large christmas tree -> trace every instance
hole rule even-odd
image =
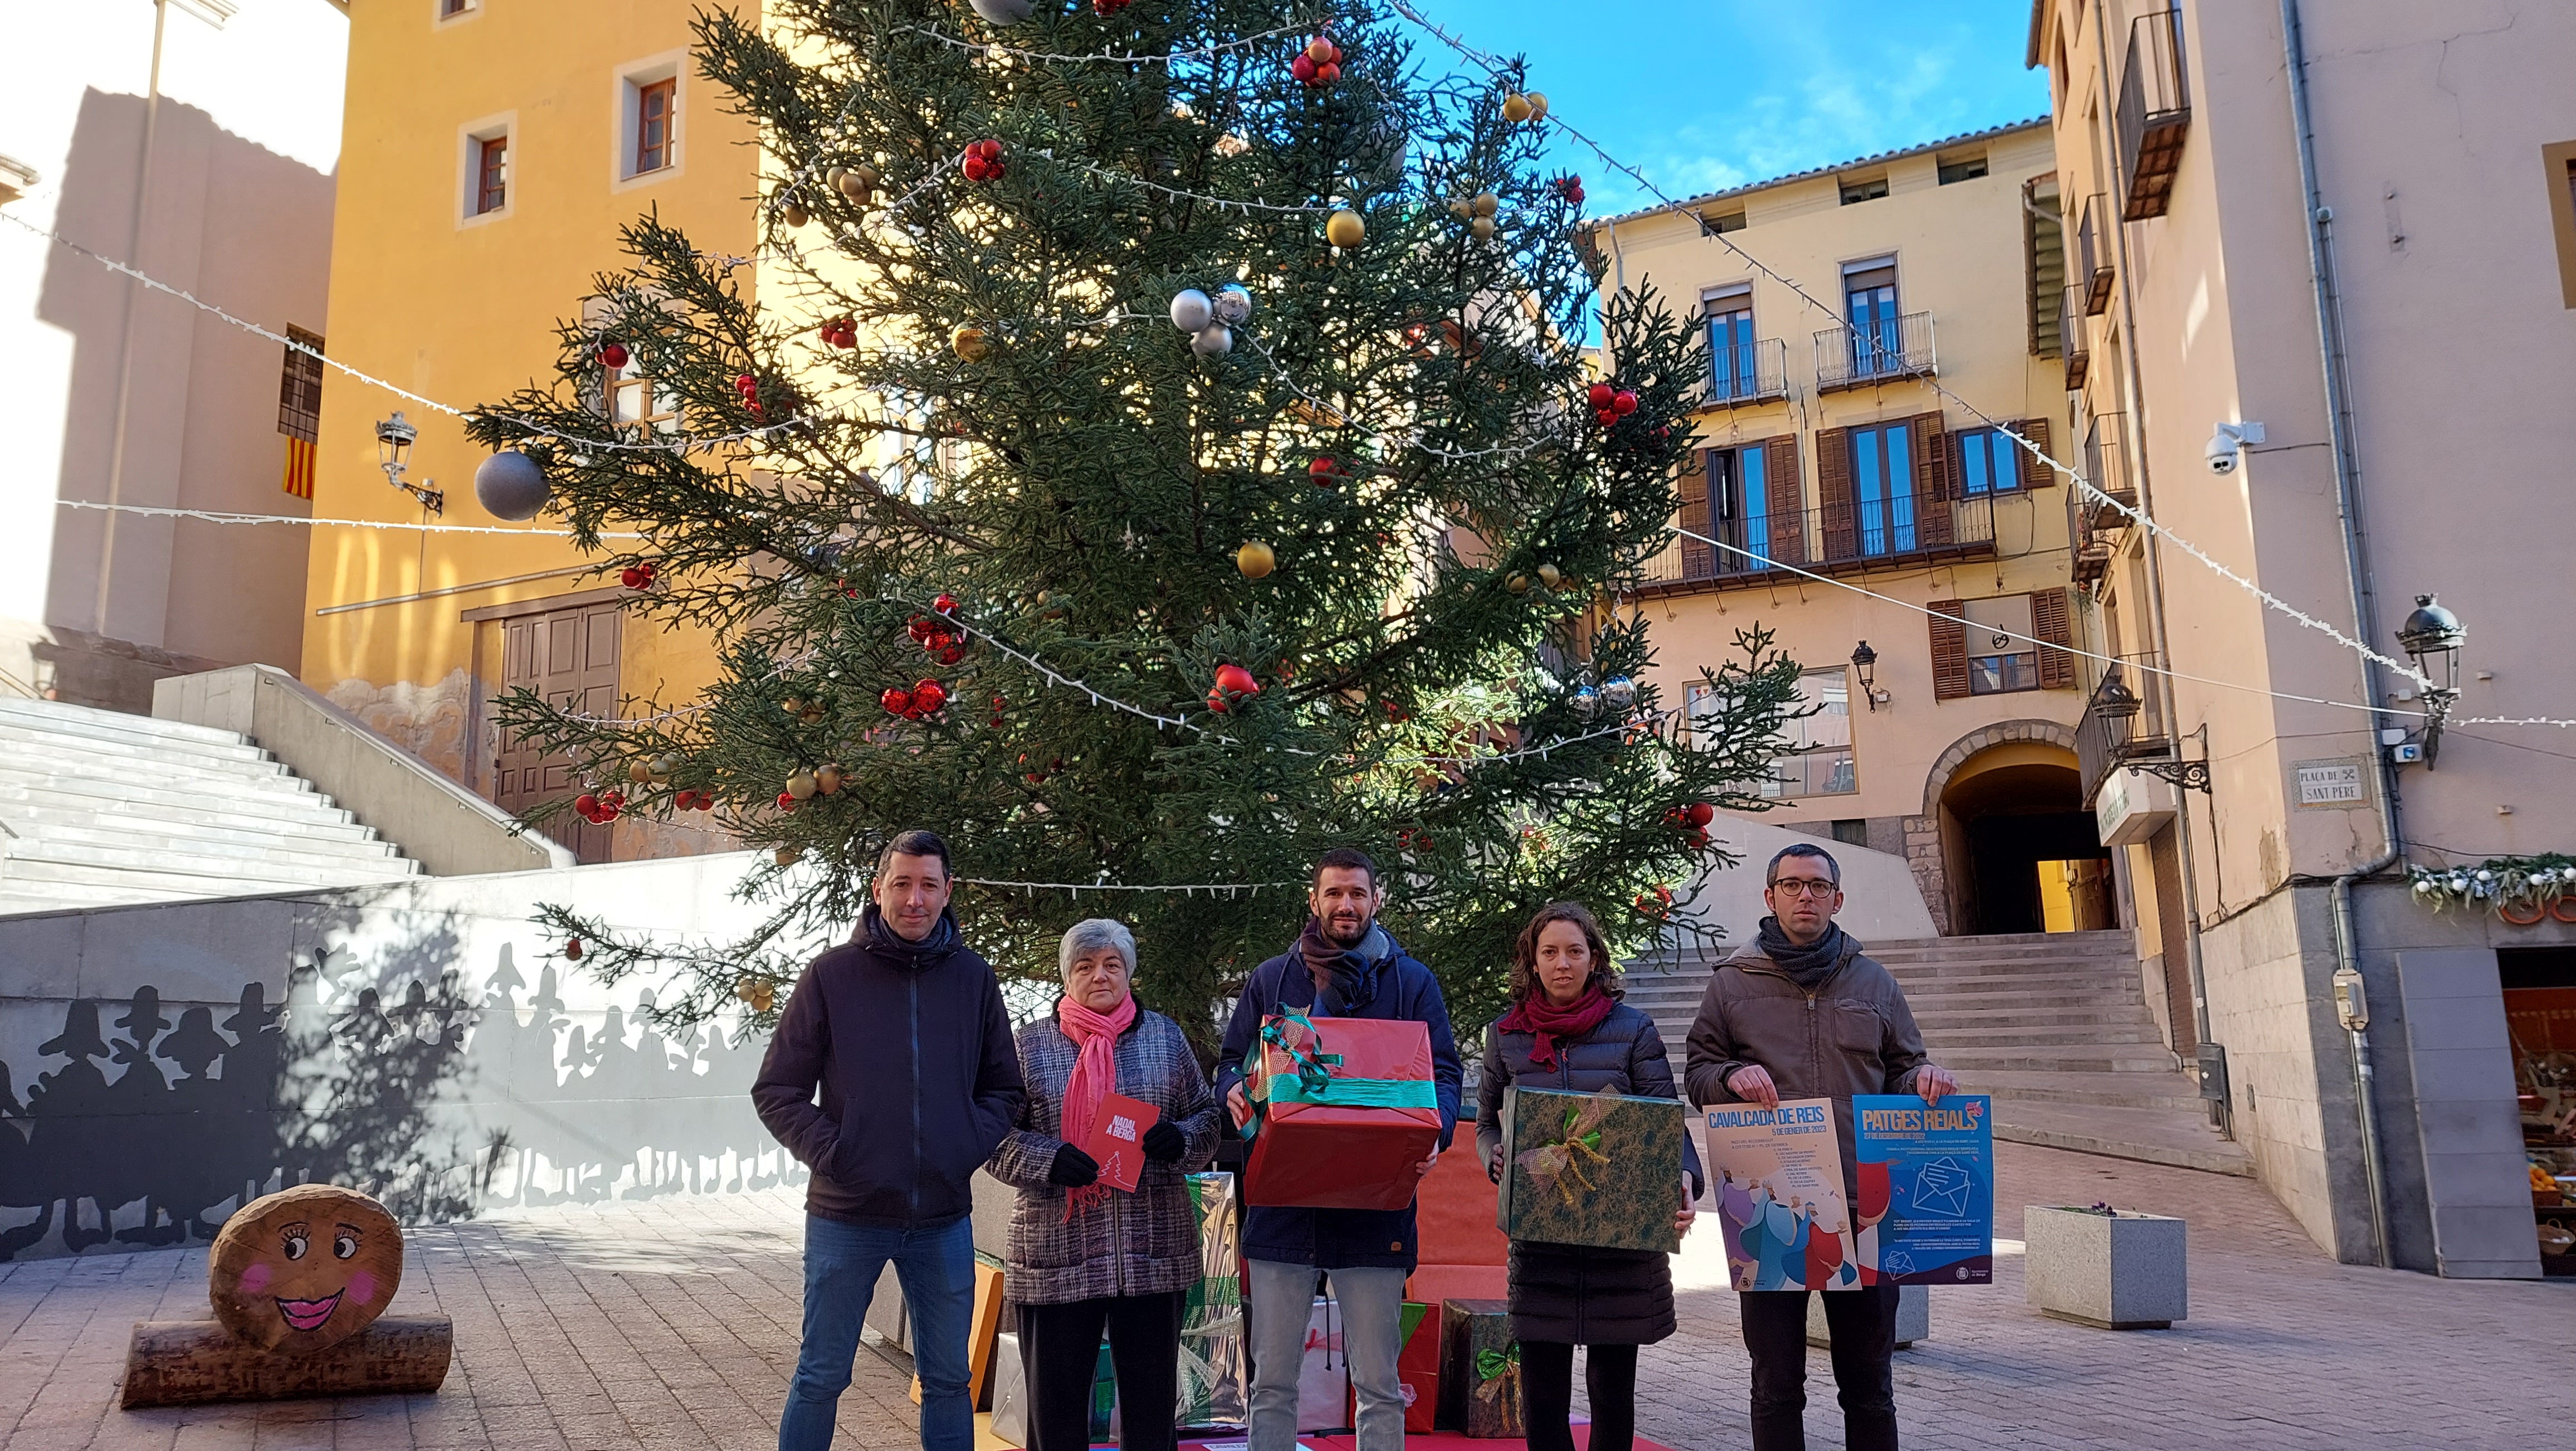
[[[1500,1006],[1512,935],[1541,902],[1584,900],[1626,948],[1666,928],[1667,895],[1719,856],[1706,807],[1756,807],[1797,667],[1748,635],[1688,715],[1647,685],[1648,633],[1617,587],[1663,546],[1707,361],[1703,341],[1650,296],[1596,301],[1600,267],[1579,243],[1580,180],[1542,171],[1543,98],[1416,70],[1399,30],[1372,0],[1089,0],[771,0],[763,22],[703,14],[698,62],[763,133],[763,292],[746,298],[747,260],[706,255],[649,216],[627,230],[633,270],[601,279],[581,321],[562,326],[561,377],[488,410],[475,431],[542,468],[556,512],[654,614],[723,637],[722,674],[697,701],[629,701],[622,724],[568,715],[525,693],[501,702],[500,720],[581,762],[590,814],[702,810],[779,860],[746,885],[779,905],[756,939],[679,953],[692,987],[663,1009],[693,1017],[746,998],[765,1015],[815,933],[855,917],[881,844],[907,826],[942,832],[965,879],[1100,887],[961,886],[955,902],[969,938],[1007,974],[1053,980],[1056,935],[1081,916],[1118,915],[1137,931],[1141,996],[1209,1043],[1215,1003],[1299,927],[1307,866],[1329,846],[1360,845],[1385,867],[1390,928],[1443,977],[1462,1024]],[[669,962],[670,945],[617,941],[569,907],[549,915],[610,974]]]

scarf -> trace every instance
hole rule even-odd
[[[1383,966],[1396,955],[1396,946],[1391,936],[1373,922],[1358,947],[1347,949],[1325,937],[1321,920],[1310,915],[1298,941],[1297,951],[1310,970],[1328,973],[1335,1010],[1326,1016],[1352,1016],[1361,1013],[1375,1000]],[[1319,997],[1315,1005],[1320,1012],[1326,1006]]]
[[[872,901],[864,909],[854,938],[863,943],[876,955],[907,971],[918,971],[948,956],[959,945],[960,935],[954,916],[944,909],[926,939],[915,943],[899,935],[885,919],[880,908]]]
[[[1061,1138],[1080,1149],[1090,1141],[1100,1104],[1115,1087],[1114,1047],[1117,1037],[1136,1022],[1139,1009],[1131,993],[1112,1013],[1100,1014],[1067,996],[1059,999],[1056,1015],[1060,1030],[1078,1049],[1078,1058],[1067,1079],[1060,1114]],[[1106,1198],[1110,1186],[1098,1183],[1069,1190],[1065,1218],[1070,1219],[1077,1206]]]
[[[1757,940],[1759,950],[1800,988],[1812,992],[1850,955],[1857,955],[1862,946],[1829,921],[1825,933],[1814,942],[1802,947],[1787,939],[1775,916],[1765,916],[1760,923]]]
[[[1572,1003],[1560,1008],[1548,1001],[1543,990],[1534,990],[1496,1024],[1498,1032],[1526,1032],[1535,1035],[1530,1061],[1541,1070],[1557,1068],[1559,1040],[1576,1040],[1599,1026],[1617,1004],[1597,982],[1587,984],[1585,992]]]

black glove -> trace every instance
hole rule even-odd
[[[1048,1175],[1049,1182],[1054,1185],[1069,1188],[1087,1187],[1096,1182],[1100,1168],[1095,1160],[1080,1148],[1067,1143],[1061,1146],[1054,1157]]]
[[[1168,1163],[1175,1162],[1181,1158],[1186,1148],[1185,1135],[1170,1121],[1158,1121],[1144,1132],[1141,1141],[1141,1148],[1148,1159],[1155,1162]]]

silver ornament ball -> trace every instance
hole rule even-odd
[[[1623,675],[1611,677],[1601,688],[1601,696],[1612,708],[1624,712],[1634,705],[1637,696],[1637,687],[1631,679]]]
[[[1230,325],[1240,325],[1248,319],[1253,309],[1253,300],[1248,291],[1240,286],[1229,285],[1218,292],[1214,299],[1214,309],[1217,319]]]
[[[551,487],[541,467],[524,453],[514,449],[497,452],[477,467],[474,483],[477,498],[490,515],[507,521],[523,521],[538,516],[550,498]]]
[[[1570,698],[1570,703],[1577,716],[1587,721],[1594,718],[1600,709],[1601,702],[1600,693],[1588,684],[1579,687]]]
[[[1194,288],[1183,290],[1175,295],[1170,303],[1169,316],[1175,327],[1186,333],[1197,334],[1206,329],[1212,320],[1214,309],[1210,297],[1204,292]]]
[[[978,16],[996,26],[1011,26],[1026,20],[1032,12],[1033,0],[970,0],[971,7]]]
[[[1222,324],[1212,324],[1194,335],[1191,346],[1194,353],[1202,357],[1219,357],[1229,353],[1233,344],[1232,331]]]

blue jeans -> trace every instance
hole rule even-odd
[[[1253,1365],[1248,1428],[1249,1451],[1294,1451],[1300,1421],[1299,1384],[1319,1272],[1311,1265],[1248,1259],[1252,1291],[1248,1322]],[[1359,1451],[1403,1451],[1405,1410],[1397,1368],[1405,1271],[1394,1267],[1355,1267],[1326,1271],[1338,1307],[1346,1369],[1358,1403],[1356,1438]],[[1328,1424],[1339,1421],[1340,1406],[1319,1407]]]
[[[849,1384],[863,1322],[886,1262],[893,1261],[905,1299],[914,1357],[922,1388],[919,1434],[922,1451],[973,1451],[974,1437],[968,1354],[974,1279],[972,1224],[966,1216],[942,1226],[905,1230],[862,1227],[808,1214],[806,1233],[804,1311],[800,1354],[780,1424],[779,1451],[826,1451],[832,1444],[838,1398]]]

